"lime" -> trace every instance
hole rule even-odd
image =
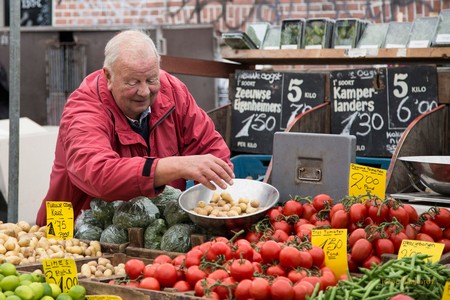
[[[52,289],[48,283],[47,282],[43,282],[45,283],[42,283],[42,285],[44,288],[44,296],[51,296],[52,298]]]
[[[32,283],[32,281],[28,280],[23,280],[18,283],[21,285],[28,285]]]
[[[6,295],[4,296],[7,297],[11,295],[15,295],[14,292],[15,291],[7,291],[2,294]]]
[[[47,296],[47,295],[43,297],[39,300],[54,300],[54,298],[50,296]]]
[[[69,289],[68,294],[75,300],[84,300],[86,295],[86,290],[84,286],[80,285],[74,285]]]
[[[30,283],[29,287],[33,290],[34,294],[33,300],[37,300],[42,298],[44,295],[45,290],[44,287],[43,283],[37,282],[33,282],[31,283]]]
[[[33,272],[32,274],[31,272],[32,279],[33,277],[32,281],[35,282],[41,282],[41,283],[45,282],[45,276],[44,278],[43,274],[37,272]]]
[[[6,298],[6,296],[2,293],[0,291],[0,300],[5,300]]]
[[[21,282],[24,281],[31,281],[29,282],[33,281],[33,276],[29,273],[24,273],[19,275],[19,279]]]
[[[0,281],[0,287],[1,287],[3,291],[13,291],[19,286],[20,282],[19,277],[18,277],[14,275],[9,275],[5,277]]]
[[[11,263],[6,262],[0,265],[0,274],[4,275],[5,276],[12,275],[16,275],[17,270],[15,265]]]
[[[61,293],[54,299],[57,300],[73,300],[73,298],[67,293]]]
[[[15,294],[23,300],[32,300],[34,297],[34,293],[31,287],[30,287],[26,285],[19,285],[14,291]]]
[[[62,293],[61,289],[57,284],[53,283],[49,283],[50,287],[52,291],[51,297],[55,298],[60,294]]]
[[[7,300],[21,300],[21,298],[19,296],[15,295],[9,295],[11,296],[7,296],[6,299]]]

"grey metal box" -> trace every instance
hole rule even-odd
[[[355,162],[356,152],[356,137],[348,135],[327,134],[284,132],[278,132],[274,133],[273,160],[271,178],[271,184],[279,190],[280,194],[280,202],[284,202],[297,195],[302,196],[313,196],[323,193],[330,195],[335,203],[348,195],[348,188],[350,164]]]

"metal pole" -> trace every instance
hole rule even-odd
[[[19,167],[19,135],[20,113],[20,21],[21,1],[10,1],[10,80],[9,119],[10,124],[9,135],[9,161],[8,200],[8,212],[7,221],[15,223],[18,221],[18,189]]]

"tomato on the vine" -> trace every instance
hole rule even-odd
[[[265,270],[266,275],[271,276],[287,276],[285,268],[283,268],[283,266],[276,264],[272,264],[274,265],[269,265],[269,267]]]
[[[292,232],[293,228],[294,227],[285,220],[280,220],[278,221],[272,222],[272,226],[275,231],[278,230],[282,230],[288,234],[289,234]]]
[[[366,206],[362,203],[356,203],[352,205],[351,206],[349,212],[350,221],[353,223],[364,223],[364,221],[367,215],[367,210]]]
[[[170,263],[161,263],[156,269],[154,276],[162,286],[167,287],[172,287],[175,283],[177,280],[177,270],[175,266]]]
[[[279,257],[279,254],[281,250],[281,246],[277,242],[272,240],[264,241],[260,248],[259,252],[264,263],[272,263],[278,261]]]
[[[161,288],[160,284],[157,279],[156,279],[153,277],[144,277],[139,283],[139,288],[151,290],[160,290]]]
[[[294,295],[294,292],[293,287],[290,281],[282,280],[275,280],[272,284],[270,290],[272,299],[288,300],[293,299]]]
[[[300,216],[303,214],[303,205],[299,202],[293,199],[291,199],[284,203],[282,210],[283,215],[287,216],[291,216],[295,215]]]
[[[172,261],[173,261],[171,257],[165,254],[161,254],[157,256],[153,259],[153,263],[158,263],[160,264],[165,263],[172,263]]]
[[[245,259],[237,259],[232,262],[230,269],[230,273],[232,277],[238,281],[240,281],[246,279],[251,279],[253,276],[255,269],[254,265],[249,260]]]
[[[283,248],[282,248],[279,254],[279,261],[281,265],[285,268],[297,268],[301,263],[300,250],[292,246],[287,246]]]
[[[358,239],[354,244],[351,249],[351,256],[353,260],[357,262],[361,262],[363,261],[371,255],[372,251],[373,248],[372,243],[365,239]]]
[[[312,200],[312,204],[317,211],[319,211],[325,208],[329,208],[333,205],[331,197],[327,194],[317,194]]]
[[[128,275],[130,279],[135,279],[141,275],[145,267],[145,263],[142,260],[134,258],[132,258],[125,262],[125,270]]]
[[[378,256],[381,257],[382,254],[393,254],[395,253],[395,249],[394,244],[390,239],[386,238],[380,238],[375,241],[375,251]]]
[[[255,299],[256,300],[261,300],[270,299],[270,294],[271,292],[270,285],[267,279],[260,277],[256,277],[252,282],[249,290],[251,298]]]
[[[173,288],[177,290],[179,292],[186,292],[191,290],[192,289],[188,282],[184,280],[178,280],[173,286]]]
[[[445,228],[450,228],[450,210],[444,207],[439,207],[438,210],[437,214],[434,217],[434,221],[442,228],[447,229]]]
[[[342,209],[334,212],[334,213],[331,217],[331,222],[330,220],[331,226],[332,228],[343,229],[347,228],[349,223],[349,214],[345,211]]]
[[[313,214],[317,213],[317,209],[314,207],[312,203],[307,203],[303,204],[303,213],[302,217],[310,221]]]
[[[235,290],[235,296],[236,300],[246,300],[251,298],[250,292],[250,288],[252,284],[252,280],[248,279],[243,279],[245,280],[240,281],[237,286]]]
[[[431,220],[426,220],[422,225],[420,229],[420,233],[424,233],[428,235],[435,241],[436,241],[442,238],[443,234],[443,232],[441,228],[437,223]]]

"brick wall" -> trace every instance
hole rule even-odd
[[[450,9],[450,0],[337,0],[331,1],[313,0],[171,0],[54,0],[52,26],[101,26],[110,25],[114,26],[177,25],[214,24],[217,33],[237,29],[245,30],[245,24],[249,22],[265,21],[279,25],[284,18],[299,18],[328,17],[334,19],[351,17],[365,19],[374,22],[405,21],[413,21],[416,17],[436,15],[443,9]]]

